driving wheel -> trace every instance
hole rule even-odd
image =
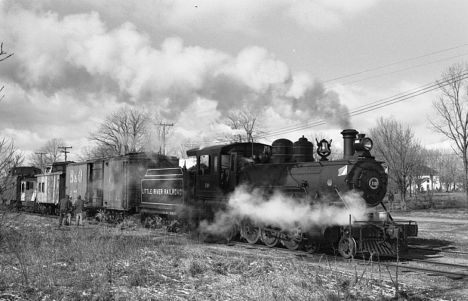
[[[287,238],[281,240],[281,242],[287,249],[291,250],[295,250],[299,249],[302,239],[303,238],[299,235],[287,235]]]
[[[241,225],[241,236],[250,244],[256,244],[258,241],[260,237],[260,228],[253,223],[249,220],[244,220]]]
[[[338,250],[341,256],[347,259],[348,259],[355,256],[356,254],[356,243],[353,237],[343,236],[340,240],[338,246]]]
[[[261,239],[264,244],[269,247],[276,247],[279,241],[278,236],[278,231],[270,229],[265,229],[264,227],[261,231]]]
[[[223,233],[225,235],[223,235],[224,237],[227,241],[228,242],[232,241],[236,237],[239,232],[238,226],[235,224],[228,228],[228,230]]]

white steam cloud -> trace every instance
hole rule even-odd
[[[68,91],[81,101],[89,101],[89,95],[114,93],[117,101],[147,106],[157,111],[164,118],[175,120],[193,103],[201,99],[215,102],[217,111],[223,116],[232,109],[243,107],[263,112],[266,107],[271,107],[282,118],[298,121],[308,121],[312,118],[323,118],[342,127],[348,127],[348,108],[340,102],[337,92],[327,91],[321,83],[313,80],[309,74],[292,72],[286,63],[277,59],[274,54],[263,48],[255,46],[246,47],[234,55],[215,49],[209,49],[197,46],[186,46],[180,37],[165,38],[158,47],[148,34],[140,30],[135,24],[128,22],[109,28],[97,12],[60,16],[53,12],[30,11],[18,7],[0,6],[0,34],[9,42],[8,46],[15,55],[15,59],[6,61],[0,72],[0,79],[18,83],[25,90],[40,90],[52,96],[59,91]],[[6,31],[12,27],[15,31]]]
[[[224,233],[233,225],[241,221],[242,219],[247,218],[259,224],[267,225],[280,228],[284,230],[293,230],[299,227],[306,231],[310,228],[337,225],[345,225],[349,223],[349,216],[351,215],[352,221],[359,220],[367,220],[365,200],[356,192],[350,192],[346,193],[342,196],[346,203],[346,206],[333,206],[326,202],[311,203],[307,201],[289,197],[279,192],[274,193],[270,198],[264,199],[260,190],[255,188],[252,192],[243,185],[235,190],[229,199],[228,208],[224,211],[216,213],[214,220],[210,223],[205,221],[200,225],[200,229],[204,232],[215,234]]]

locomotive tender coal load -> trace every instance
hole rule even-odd
[[[197,163],[193,170],[180,169],[148,171],[143,182],[142,191],[152,191],[142,197],[142,210],[157,210],[176,213],[184,205],[191,208],[190,213],[201,221],[200,231],[221,234],[230,239],[238,233],[251,244],[262,242],[271,247],[280,243],[290,249],[302,248],[310,252],[315,252],[321,247],[334,247],[345,259],[358,254],[391,255],[407,247],[407,237],[417,235],[418,227],[414,221],[394,221],[382,204],[387,188],[387,175],[382,163],[371,156],[372,140],[352,129],[342,131],[344,142],[344,155],[342,159],[329,160],[331,141],[317,141],[318,161],[313,157],[314,145],[303,137],[294,143],[285,139],[276,140],[271,146],[259,143],[236,143],[189,150],[186,154],[196,157]],[[382,209],[378,212],[377,207],[381,204]]]

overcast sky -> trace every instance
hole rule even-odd
[[[263,112],[265,130],[272,132],[296,127],[302,130],[269,137],[262,142],[270,143],[277,138],[285,137],[294,140],[303,135],[310,139],[318,132],[335,139],[342,128],[351,127],[364,132],[375,125],[379,117],[393,117],[402,123],[411,126],[422,144],[434,148],[444,143],[445,137],[431,133],[428,118],[436,118],[432,105],[438,93],[428,93],[367,113],[351,116],[346,113],[359,107],[418,88],[439,79],[443,71],[452,64],[468,61],[468,1],[392,0],[358,0],[349,1],[327,0],[250,0],[220,1],[210,0],[96,1],[8,1],[0,0],[0,36],[4,50],[15,55],[0,64],[0,83],[5,86],[3,100],[0,104],[0,134],[12,138],[21,150],[31,153],[52,138],[62,138],[73,147],[72,154],[87,144],[89,135],[107,115],[123,106],[133,106],[163,117],[165,121],[176,123],[169,143],[175,145],[187,137],[211,142],[228,130],[218,122],[231,110],[243,106]],[[315,121],[326,120],[324,125],[312,126]]]

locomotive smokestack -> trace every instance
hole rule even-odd
[[[348,159],[352,158],[355,152],[354,147],[354,142],[358,133],[359,132],[353,129],[346,129],[341,132],[342,136],[343,134],[344,146],[344,154],[343,159]]]

